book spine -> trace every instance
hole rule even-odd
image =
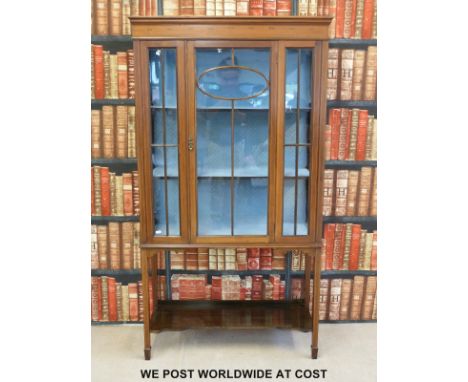
[[[127,137],[128,133],[127,129],[128,125],[128,119],[127,106],[117,106],[116,109],[116,158],[126,158],[128,155],[127,147],[128,147]]]
[[[353,224],[349,223],[345,225],[345,232],[344,247],[344,251],[342,267],[339,269],[344,270],[348,270],[349,268],[349,261],[351,246],[352,232],[352,228]]]
[[[141,267],[141,260],[140,239],[140,223],[136,221],[133,225],[133,262],[134,260],[133,267],[135,269],[140,269]],[[165,265],[163,261],[163,265],[162,269],[165,269]]]
[[[95,99],[95,76],[94,78],[95,69],[94,64],[95,66],[94,49],[93,45],[91,45],[91,99]]]
[[[263,16],[276,16],[277,9],[277,1],[275,0],[264,0],[263,3]]]
[[[326,126],[325,124],[324,137],[324,160],[326,161],[330,160],[331,140],[331,127],[328,123]]]
[[[342,282],[341,289],[340,304],[339,319],[342,320],[348,320],[349,318],[349,314],[351,298],[352,286],[353,280],[351,279],[343,279]]]
[[[343,37],[346,38],[351,38],[351,30],[352,18],[353,4],[353,0],[345,0],[344,3],[344,10],[343,31]]]
[[[103,99],[105,94],[104,81],[104,60],[103,45],[93,45],[94,55],[94,93],[96,99]]]
[[[215,16],[215,0],[206,0],[206,16]]]
[[[121,286],[122,304],[122,320],[125,322],[129,321],[129,304],[128,289],[128,285],[123,285]]]
[[[349,132],[348,126],[350,126],[350,121],[351,123],[349,109],[343,108],[340,113],[339,128],[338,151],[338,160],[346,160],[346,152],[349,146],[349,139],[348,130]]]
[[[122,0],[122,34],[125,35],[131,35],[131,26],[129,18],[131,14],[131,7],[130,0]]]
[[[376,320],[377,318],[377,293],[376,293],[374,298],[374,302],[372,314],[372,320]]]
[[[103,157],[106,158],[111,158],[115,157],[114,152],[114,110],[113,106],[106,105],[102,107],[102,135]]]
[[[128,285],[129,307],[129,315],[130,321],[138,321],[138,287],[136,283],[129,283]]]
[[[362,304],[364,290],[365,276],[354,276],[352,294],[351,302],[350,319],[353,320],[360,320],[360,315]]]
[[[224,4],[223,0],[215,0],[215,16],[223,16],[224,14]]]
[[[322,11],[322,15],[324,16],[328,16],[329,14],[329,10],[330,0],[323,0],[322,3],[323,10]]]
[[[123,195],[123,208],[124,216],[129,216],[134,215],[133,208],[133,204],[132,181],[132,174],[130,173],[125,173],[122,175]]]
[[[121,261],[120,257],[121,253],[121,242],[120,237],[121,239],[120,228],[120,223],[116,222],[109,222],[108,226],[109,238],[109,249],[110,265],[110,269],[116,270],[121,269]]]
[[[139,0],[139,15],[144,16],[146,15],[146,0]]]
[[[326,224],[325,227],[325,235],[324,235],[326,243],[326,262],[325,269],[328,270],[332,270],[333,268],[334,252],[335,232],[336,228],[336,224]]]
[[[105,225],[97,225],[97,237],[98,253],[99,269],[108,269],[108,227]]]
[[[101,216],[110,216],[111,209],[110,206],[110,183],[109,168],[105,167],[100,167],[101,189]]]
[[[372,244],[371,261],[370,269],[374,271],[378,270],[377,269],[377,232],[375,231],[371,234],[373,234]]]
[[[151,0],[151,16],[158,16],[158,0]]]
[[[124,216],[124,212],[123,191],[123,180],[122,176],[116,176],[115,179],[115,190],[116,208],[116,212],[117,216]]]
[[[373,233],[366,233],[365,250],[364,260],[363,269],[366,270],[371,270],[371,258],[373,242]]]
[[[132,269],[133,267],[133,222],[123,222],[121,227],[122,229],[122,269]]]
[[[180,0],[179,3],[179,14],[182,16],[187,16],[194,15],[194,0]]]
[[[365,155],[365,160],[369,160],[371,159],[372,151],[372,136],[374,120],[374,116],[368,116],[367,132],[366,136]]]
[[[95,215],[97,216],[101,216],[102,212],[101,203],[101,178],[100,174],[101,174],[99,166],[94,166],[93,168],[93,172],[94,194],[94,203]]]
[[[133,171],[132,174],[132,185],[133,205],[133,209],[134,215],[139,215],[140,213],[140,201],[139,184],[139,180],[138,171]]]
[[[102,311],[101,317],[101,321],[109,321],[109,309],[108,288],[108,277],[106,276],[102,276],[101,279],[101,294],[102,308],[101,313]]]
[[[109,98],[111,97],[111,89],[110,68],[110,52],[108,51],[103,51],[103,55],[104,75],[104,98],[108,99]]]
[[[373,39],[377,39],[377,1],[375,1],[374,4],[373,11],[372,28],[371,38]]]
[[[298,0],[298,11],[297,9],[298,16],[308,16],[308,0]]]
[[[252,16],[263,16],[263,0],[250,0],[249,3],[249,15]]]
[[[101,110],[91,110],[91,158],[99,158],[102,156],[101,147]]]
[[[351,121],[350,136],[349,140],[348,159],[350,160],[354,160],[356,159],[356,155],[357,139],[358,135],[359,115],[359,109],[352,109],[351,112]]]
[[[371,155],[370,159],[373,160],[377,160],[377,119],[374,118],[373,122],[372,131],[372,142]]]
[[[341,113],[340,109],[331,109],[329,113],[329,121],[331,128],[331,136],[330,159],[333,160],[337,160],[339,153],[339,139],[340,135],[341,117]]]
[[[117,55],[115,54],[111,54],[110,57],[110,83],[111,99],[118,99],[119,97],[118,93],[119,89],[118,80],[118,64]]]
[[[309,0],[308,5],[308,16],[317,16],[318,14],[318,1],[316,0]]]
[[[370,39],[372,36],[372,22],[374,11],[374,0],[364,0],[363,20],[362,27],[362,38],[365,39]]]
[[[140,15],[139,10],[139,0],[130,0],[131,8],[131,16],[138,16]]]
[[[138,281],[137,283],[137,287],[138,305],[138,319],[139,321],[143,321],[143,313],[144,309],[143,300],[143,288],[142,281]]]
[[[360,243],[361,233],[361,226],[357,224],[353,224],[352,228],[351,241],[349,260],[349,270],[358,270],[359,266]]]
[[[364,14],[364,0],[356,0],[356,10],[355,21],[354,32],[353,37],[357,39],[361,39],[362,35],[363,16]]]
[[[347,0],[336,0],[336,24],[335,37],[338,38],[343,38],[344,34],[344,30],[345,8],[345,1]]]
[[[351,100],[352,92],[353,67],[354,53],[354,49],[342,49],[341,66],[340,91],[340,100]]]
[[[116,216],[116,204],[115,185],[115,173],[110,172],[109,174],[109,178],[110,198],[110,215],[112,216]]]
[[[135,107],[133,106],[129,106],[128,109],[128,119],[127,123],[128,135],[127,139],[128,143],[128,157],[131,158],[136,158],[136,139],[135,118]]]
[[[122,4],[122,0],[110,0],[110,5],[111,9],[110,14],[111,19],[110,26],[110,35],[121,35],[122,33],[122,10],[121,8]]]
[[[373,173],[372,190],[371,195],[370,206],[370,210],[369,215],[372,216],[376,216],[377,214],[377,170],[374,170]]]
[[[356,212],[357,198],[358,192],[359,176],[360,172],[356,170],[350,170],[348,178],[348,192],[346,206],[346,216],[354,216]]]
[[[99,267],[99,254],[98,245],[97,230],[97,226],[95,225],[91,225],[91,269],[98,269]]]
[[[361,230],[360,244],[359,251],[359,256],[358,269],[360,270],[364,270],[365,253],[366,245],[366,240],[367,230]]]
[[[359,110],[358,122],[357,137],[356,148],[356,152],[355,159],[359,161],[365,160],[365,153],[367,137],[368,119],[368,110]]]
[[[335,38],[336,28],[336,12],[337,0],[330,0],[329,3],[329,7],[328,16],[332,17],[333,18],[330,24],[329,29],[329,36],[330,40]]]
[[[324,4],[325,0],[317,0],[317,16],[325,16],[324,11]]]
[[[119,282],[118,281],[115,285],[116,293],[116,299],[117,317],[117,321],[122,322],[123,320],[122,300],[122,284]]]
[[[365,74],[364,96],[364,100],[376,100],[377,71],[377,46],[370,46],[367,52],[367,56]]]
[[[336,192],[335,211],[335,216],[346,216],[347,204],[348,184],[349,170],[337,170]]]
[[[94,175],[94,169],[95,168],[91,167],[91,208],[91,214],[92,216],[96,216],[95,198],[95,194]]]
[[[127,53],[128,63],[127,62],[128,68],[128,98],[133,99],[135,98],[135,75],[134,58],[134,54],[133,50],[129,50]]]
[[[199,16],[205,16],[206,14],[206,0],[194,0],[194,15]]]
[[[334,239],[333,252],[333,259],[332,270],[336,270],[340,269],[340,258],[342,255],[343,244],[342,237],[343,228],[343,224],[336,224],[335,231]]]
[[[128,82],[127,59],[127,52],[117,52],[118,75],[118,90],[119,98],[124,99],[128,98]]]
[[[292,1],[290,0],[277,0],[276,5],[276,15],[279,16],[290,16],[291,14],[292,4],[291,6]]]
[[[327,79],[328,83],[327,88],[327,100],[336,100],[337,98],[338,81],[339,65],[339,48],[330,48],[328,52],[328,60]]]
[[[109,24],[108,19],[109,13],[108,4],[108,0],[95,0],[95,6],[96,8],[94,13],[95,15],[95,22],[96,28],[95,30],[97,35],[107,35],[109,32]]]
[[[163,0],[163,15],[166,16],[178,16],[179,14],[179,0]]]
[[[223,7],[223,12],[224,16],[236,16],[236,0],[224,0]]]
[[[321,279],[320,282],[320,292],[319,313],[319,319],[322,320],[326,320],[328,317],[328,306],[329,292],[330,280],[328,279]]]
[[[363,167],[361,170],[360,179],[360,183],[358,199],[358,211],[357,216],[368,216],[369,214],[370,195],[372,180],[372,167]]]
[[[334,187],[334,171],[335,170],[331,169],[324,170],[323,187],[323,216],[331,216],[333,209]]]
[[[332,279],[330,285],[330,290],[329,313],[329,320],[340,320],[340,303],[341,297],[342,279]]]
[[[361,100],[363,96],[364,72],[365,68],[366,54],[366,50],[355,50],[354,57],[353,70],[352,93],[352,100]]]
[[[101,313],[99,297],[100,281],[98,277],[92,277],[91,280],[91,320],[94,321],[100,321],[101,317]]]
[[[372,320],[372,315],[377,286],[377,276],[369,276],[367,278],[364,292],[363,297],[362,309],[361,320]]]
[[[117,321],[117,310],[116,289],[116,282],[115,278],[110,277],[109,276],[107,280],[108,282],[108,303],[109,317],[109,321],[113,322]]]

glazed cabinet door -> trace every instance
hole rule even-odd
[[[231,242],[236,241],[266,243],[274,236],[274,185],[275,175],[272,167],[275,143],[274,125],[275,119],[272,107],[275,98],[276,70],[276,44],[271,42],[204,42],[189,42],[187,52],[187,66],[189,78],[189,121],[188,132],[190,171],[191,233],[193,242],[202,243]]]
[[[141,195],[142,203],[148,204],[142,210],[142,220],[146,229],[144,235],[153,242],[181,242],[187,240],[187,204],[186,165],[185,112],[184,43],[179,41],[167,41],[163,42],[140,42],[136,48],[140,64],[137,70],[137,83],[142,91],[137,93],[142,96],[136,100],[139,118],[138,128],[142,130],[139,135],[143,141],[137,146],[144,149],[139,152],[139,170],[142,175]]]

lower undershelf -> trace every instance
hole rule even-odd
[[[296,329],[306,331],[311,330],[312,326],[311,316],[304,308],[303,303],[288,301],[175,301],[166,302],[162,301],[158,303],[157,312],[151,323],[151,330],[155,331],[212,328],[237,329],[266,329],[270,328],[287,329]]]

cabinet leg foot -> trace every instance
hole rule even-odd
[[[151,348],[145,348],[144,351],[145,360],[150,360],[151,358]]]
[[[318,355],[318,348],[313,348],[312,346],[311,351],[312,349],[311,355],[312,359],[317,359]]]

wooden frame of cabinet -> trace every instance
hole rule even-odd
[[[137,144],[138,166],[140,177],[141,234],[144,317],[144,348],[145,360],[151,357],[151,331],[214,327],[232,328],[293,328],[307,331],[312,329],[312,359],[318,355],[319,283],[314,282],[312,316],[309,311],[311,271],[315,280],[320,280],[320,252],[322,232],[321,203],[322,199],[323,145],[323,131],[326,119],[326,90],[329,17],[131,17],[135,56]],[[197,235],[196,168],[196,150],[192,150],[192,141],[196,140],[195,95],[195,51],[196,47],[235,48],[269,47],[271,53],[269,95],[268,219],[266,235],[245,235],[205,236]],[[300,249],[306,253],[304,301],[157,301],[158,272],[155,257],[159,251],[199,247],[221,248],[236,247],[266,247],[281,251]],[[151,142],[151,114],[148,61],[150,48],[172,48],[176,50],[177,81],[177,126],[179,133],[178,148],[180,219],[180,236],[154,236]],[[312,118],[310,126],[308,193],[308,235],[282,235],[283,150],[284,128],[285,56],[286,48],[313,48],[311,99]],[[224,311],[232,316],[258,313],[280,317],[277,321],[235,325],[217,320],[217,315]],[[152,313],[149,308],[149,282],[153,285],[154,307]],[[192,318],[181,323],[173,318],[188,312]]]

